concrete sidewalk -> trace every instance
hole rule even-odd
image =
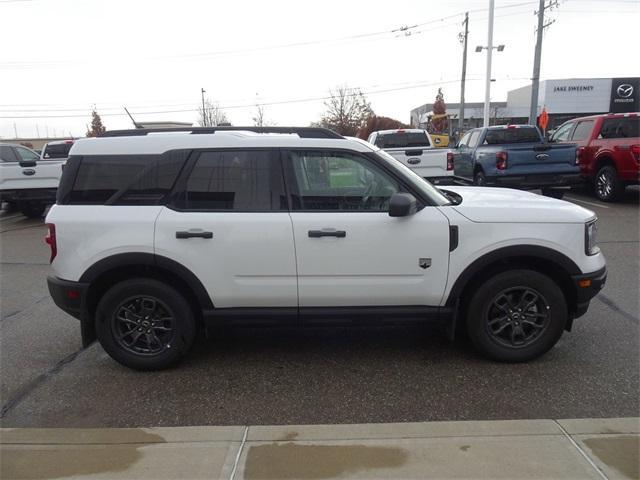
[[[52,479],[56,478],[91,479],[320,479],[347,478],[482,478],[522,479],[526,478],[581,479],[619,479],[638,478],[640,418],[608,419],[483,421],[348,425],[188,427],[136,429],[0,429],[0,479]]]

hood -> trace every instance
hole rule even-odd
[[[583,223],[596,217],[594,212],[566,201],[556,199],[520,190],[505,188],[481,187],[467,187],[447,186],[442,189],[452,191],[462,197],[462,203],[451,207],[473,222],[488,223]]]

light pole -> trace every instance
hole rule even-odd
[[[205,92],[204,88],[201,88],[202,108],[202,112],[203,126],[208,126],[210,125],[206,125],[207,121],[206,119],[205,106],[205,100],[204,96]]]
[[[491,82],[493,81],[491,78],[491,54],[494,49],[500,52],[504,51],[504,45],[499,45],[495,47],[491,44],[493,40],[492,33],[489,33],[489,46],[485,47],[478,45],[476,48],[476,53],[480,53],[483,50],[487,50],[487,81],[484,96],[484,116],[483,127],[489,127],[489,120],[491,105]]]

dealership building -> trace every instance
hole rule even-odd
[[[541,81],[539,85],[538,106],[538,115],[545,107],[549,117],[548,129],[555,128],[565,121],[573,118],[595,114],[636,112],[640,111],[640,77],[626,78],[553,79]],[[491,102],[490,116],[492,124],[528,124],[531,94],[531,84],[508,92],[506,102]],[[482,126],[483,118],[483,102],[465,103],[464,129]],[[411,122],[413,126],[424,127],[433,105],[429,103],[411,110]],[[451,116],[453,129],[458,128],[459,104],[447,104],[447,111]]]

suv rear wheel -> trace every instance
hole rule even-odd
[[[486,177],[483,171],[481,170],[477,170],[474,175],[473,182],[474,185],[479,186],[486,186]]]
[[[484,355],[495,360],[509,362],[521,362],[533,359],[545,353],[556,343],[562,334],[567,320],[567,306],[562,290],[548,277],[538,272],[529,270],[510,270],[495,275],[483,283],[474,294],[467,309],[467,331],[474,346]]]
[[[160,370],[176,364],[190,349],[194,341],[196,329],[193,311],[183,295],[173,288],[158,280],[143,278],[138,278],[120,282],[107,291],[98,304],[96,316],[96,332],[101,345],[113,359],[125,366],[139,370]]]
[[[624,190],[624,184],[619,179],[616,169],[611,165],[606,165],[600,168],[596,176],[594,184],[594,191],[597,198],[603,201],[607,201],[608,202],[617,200],[622,194]]]

